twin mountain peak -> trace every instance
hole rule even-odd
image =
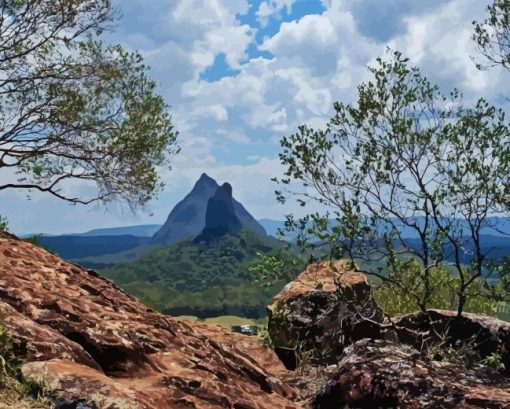
[[[153,235],[152,244],[167,245],[193,236],[195,242],[205,242],[225,234],[238,234],[243,227],[265,237],[267,236],[264,229],[232,195],[232,187],[227,182],[220,186],[214,179],[203,173],[188,195],[174,207],[163,226]]]

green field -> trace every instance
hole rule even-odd
[[[195,321],[199,321],[211,325],[218,325],[230,330],[231,330],[233,326],[248,325],[257,326],[261,328],[267,328],[267,318],[259,319],[255,320],[231,315],[214,317],[201,320],[195,316],[184,315],[177,318]]]

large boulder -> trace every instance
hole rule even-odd
[[[379,323],[384,319],[382,313],[372,297],[370,285],[363,274],[349,270],[347,261],[343,260],[333,264],[327,262],[312,264],[292,282],[285,286],[283,290],[273,298],[268,308],[269,321],[268,330],[276,351],[288,369],[293,369],[304,360],[336,363],[345,346],[361,338],[381,336]]]
[[[423,358],[419,352],[411,347],[389,341],[364,339],[346,348],[343,359],[339,362],[337,370],[313,401],[313,408],[318,409],[371,408],[393,408],[408,409],[428,408],[432,409],[443,408],[510,408],[510,379],[487,367],[479,366],[469,369],[460,364],[445,363]]]
[[[482,314],[465,313],[460,317],[453,311],[431,309],[425,313],[419,312],[402,316],[393,320],[394,327],[399,341],[412,346],[421,350],[436,346],[440,344],[443,348],[464,349],[472,355],[474,360],[482,360],[491,356],[498,355],[505,367],[503,373],[510,376],[510,323]]]
[[[280,379],[285,370],[271,350],[266,349],[255,338],[233,333],[222,329],[170,318],[151,310],[110,282],[89,271],[58,258],[37,247],[6,234],[0,234],[0,313],[1,323],[13,339],[16,350],[24,359],[22,370],[25,376],[41,380],[61,395],[64,402],[84,402],[83,407],[152,409],[179,408],[250,408],[254,409],[277,408],[300,408],[297,393]]]

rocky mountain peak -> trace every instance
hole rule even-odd
[[[195,184],[193,190],[196,193],[198,193],[205,190],[216,189],[219,187],[218,183],[212,178],[205,173],[202,173],[200,177]]]
[[[232,213],[233,206],[235,216],[241,224],[245,226],[250,230],[262,236],[266,236],[265,230],[250,214],[243,206],[232,197],[232,189],[231,185],[227,183],[221,186],[212,178],[205,173],[202,174],[188,195],[175,206],[171,211],[164,225],[155,234],[152,239],[153,244],[163,245],[170,244],[201,234],[206,226],[206,216],[209,200],[218,193],[217,200],[225,202],[231,202],[228,206],[228,212]],[[212,211],[208,224],[211,226],[215,222],[211,219],[216,213]],[[220,219],[217,224],[223,224],[224,220]]]
[[[232,196],[232,187],[229,183],[225,183],[220,187],[218,188],[213,196],[209,199],[206,212],[206,219],[205,226],[201,234],[194,240],[197,242],[208,241],[216,237],[220,237],[227,233],[234,234],[238,233],[241,230],[242,224],[236,214]]]

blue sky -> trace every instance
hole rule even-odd
[[[147,210],[134,215],[118,204],[103,209],[68,205],[50,197],[33,193],[28,201],[26,192],[11,191],[0,194],[2,206],[0,213],[7,216],[14,233],[37,232],[58,233],[82,231],[92,228],[144,223],[161,223],[175,204],[186,194],[203,171],[222,182],[229,181],[233,186],[235,196],[258,218],[281,218],[295,207],[282,207],[275,202],[271,177],[281,174],[278,156],[280,138],[293,133],[301,123],[323,126],[331,115],[334,100],[348,102],[354,100],[357,85],[368,78],[366,67],[389,47],[402,51],[445,91],[457,87],[463,91],[467,103],[481,96],[501,104],[510,90],[510,73],[497,69],[480,73],[471,59],[478,55],[471,40],[472,20],[483,16],[487,0],[151,0],[117,0],[119,20],[106,40],[120,43],[129,49],[141,51],[159,85],[159,91],[170,106],[176,127],[180,133],[181,154],[174,158],[171,171],[161,169],[167,187]]]

